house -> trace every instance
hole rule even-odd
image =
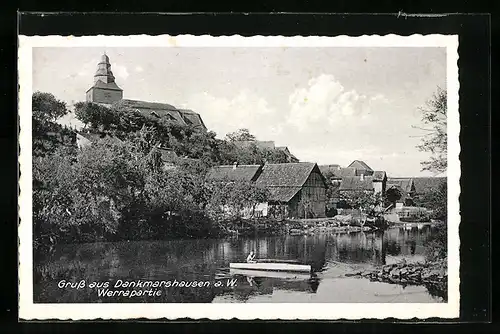
[[[288,147],[284,146],[279,146],[281,147],[276,147],[276,149],[284,153],[287,159],[287,162],[294,163],[299,162],[299,158],[298,160],[289,150]]]
[[[387,183],[387,176],[385,171],[374,171],[373,176],[372,174],[373,180],[373,186],[375,193],[381,193],[382,195],[386,195],[385,194]]]
[[[302,218],[317,218],[326,216],[326,181],[316,163],[302,162],[297,163],[271,164],[264,164],[261,173],[257,179],[255,184],[263,186],[270,191],[269,206],[268,211],[271,215],[275,214],[279,216]]]
[[[357,176],[362,175],[370,176],[373,175],[374,171],[363,161],[359,160],[355,160],[347,167],[350,168],[355,168],[356,170],[356,174]]]
[[[325,217],[326,199],[326,181],[316,163],[299,162],[297,163],[267,164],[261,165],[239,165],[236,163],[231,166],[229,165],[212,167],[206,176],[208,180],[219,182],[253,182],[258,186],[265,188],[269,191],[269,198],[267,203],[263,203],[258,206],[258,210],[262,211],[264,216],[272,216],[282,218],[288,217],[292,218],[302,218]]]
[[[412,178],[387,178],[387,189],[386,191],[388,200],[395,205],[396,209],[400,209],[404,206],[413,206],[413,199],[415,195],[415,187],[414,182]]]
[[[111,66],[108,55],[104,54],[101,58],[96,72],[94,76],[94,84],[86,91],[86,101],[100,104],[108,106],[114,105],[136,111],[144,116],[152,118],[165,119],[181,125],[188,126],[206,131],[206,127],[200,115],[191,110],[185,109],[179,109],[171,105],[164,103],[150,102],[135,100],[123,99],[123,90],[116,84],[114,75],[111,70]]]
[[[339,205],[342,194],[362,191],[367,192],[379,193],[383,196],[385,195],[387,180],[387,176],[385,171],[375,171],[362,161],[356,160],[350,164],[350,167],[341,167],[337,164],[324,165],[320,166],[322,172],[330,183],[328,196],[329,194],[328,203],[330,207],[337,208]]]

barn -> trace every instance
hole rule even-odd
[[[256,181],[256,184],[263,186],[269,190],[270,194],[268,205],[268,215],[274,216],[294,218],[318,218],[325,217],[326,203],[326,181],[316,163],[298,162],[299,163],[266,164],[263,166],[262,171]]]

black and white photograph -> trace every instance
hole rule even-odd
[[[21,312],[28,317],[75,318],[119,317],[207,317],[279,318],[311,316],[318,318],[415,317],[458,316],[459,282],[458,234],[460,185],[457,36],[432,35],[402,37],[395,35],[333,38],[287,37],[134,36],[128,37],[23,37],[20,44],[20,80],[21,176],[20,273]]]

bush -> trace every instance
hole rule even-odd
[[[436,233],[432,234],[426,242],[426,247],[425,256],[428,261],[434,261],[441,260],[447,258],[447,224],[441,224],[436,227]]]

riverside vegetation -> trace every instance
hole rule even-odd
[[[237,160],[244,164],[257,164],[265,161],[277,163],[285,162],[287,158],[280,150],[264,149],[253,146],[242,148],[233,143],[237,140],[251,140],[255,138],[244,129],[228,135],[224,140],[216,139],[214,132],[198,130],[161,119],[151,119],[122,107],[119,103],[109,108],[97,104],[82,102],[75,104],[76,117],[85,124],[84,130],[98,136],[91,145],[81,150],[76,147],[74,131],[57,123],[58,119],[69,112],[65,103],[48,93],[35,92],[32,97],[33,119],[33,216],[35,248],[46,247],[58,243],[74,243],[104,241],[161,239],[181,237],[204,237],[222,235],[228,230],[222,221],[238,214],[238,208],[251,206],[266,200],[267,191],[252,184],[243,182],[224,185],[206,182],[204,176],[211,166],[232,163]],[[173,149],[178,156],[175,169],[164,169],[158,145]],[[234,208],[233,212],[220,212],[222,204]]]

